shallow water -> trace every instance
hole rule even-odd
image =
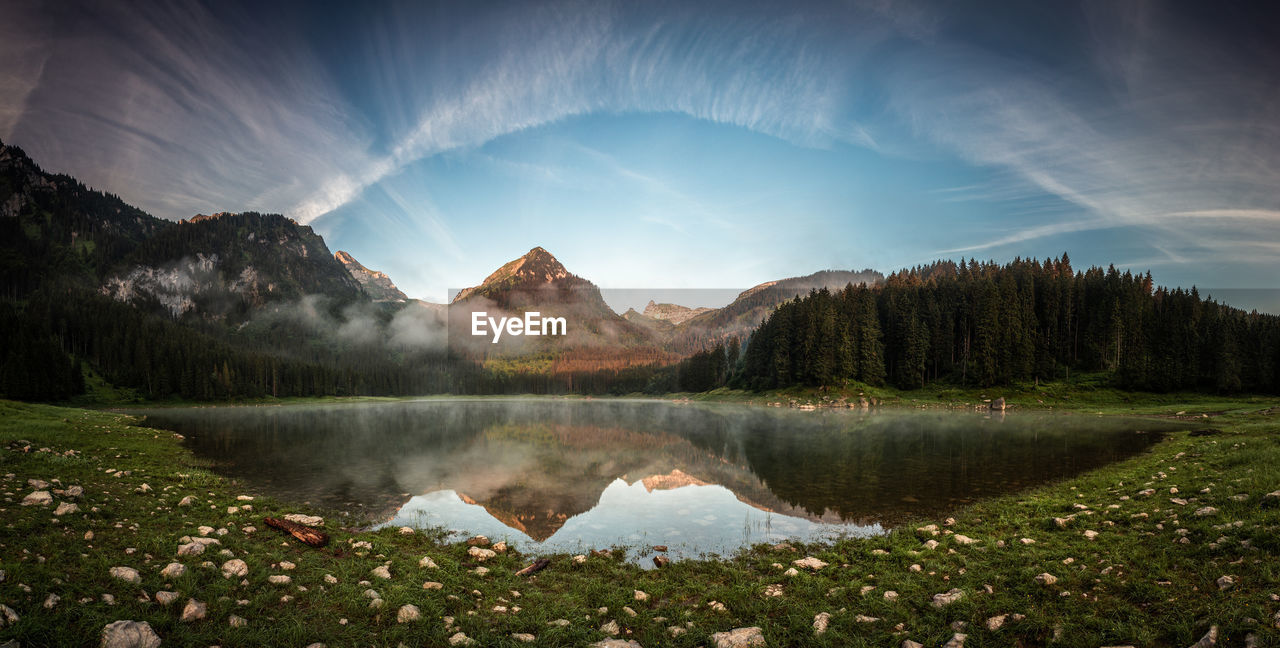
[[[1140,452],[1174,425],[1138,419],[1035,413],[991,414],[935,410],[792,410],[732,404],[702,404],[631,400],[439,399],[385,403],[251,407],[212,407],[145,411],[149,424],[181,432],[196,455],[213,461],[216,470],[287,501],[334,509],[387,526],[438,527],[515,542],[523,552],[576,551],[620,545],[636,548],[667,544],[673,557],[731,553],[754,543],[878,533],[911,517],[940,514],[969,502],[1069,476]]]

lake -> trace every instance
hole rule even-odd
[[[1063,478],[1139,453],[1177,423],[1075,414],[962,412],[950,410],[797,410],[734,404],[686,403],[654,400],[518,398],[431,398],[396,402],[256,407],[211,407],[145,410],[148,424],[182,433],[195,455],[212,461],[215,470],[302,508],[318,507],[380,526],[443,527],[459,535],[482,534],[513,543],[526,553],[577,552],[625,544],[637,555],[652,545],[667,545],[672,558],[730,553],[755,543],[876,534],[914,517],[940,515],[970,502]]]

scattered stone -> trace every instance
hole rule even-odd
[[[1217,579],[1216,583],[1220,591],[1230,589],[1235,586],[1236,582],[1235,578],[1230,575],[1225,575]]]
[[[945,593],[935,594],[932,598],[932,605],[936,608],[941,608],[956,602],[961,599],[964,595],[963,591],[957,588],[954,588]]]
[[[933,536],[936,536],[940,534],[939,527],[935,524],[929,524],[931,525],[921,526],[916,529],[918,532],[927,533]]]
[[[1009,615],[997,615],[999,616],[994,616],[987,619],[985,624],[988,631],[994,632],[1003,626],[1008,616]]]
[[[42,606],[46,609],[52,609],[57,606],[58,602],[62,599],[56,594],[50,593],[47,597]]]
[[[397,613],[397,623],[409,623],[418,621],[421,617],[420,609],[416,606],[411,604],[407,604],[400,607]]]
[[[383,565],[371,570],[371,575],[377,578],[387,580],[391,579],[392,577],[387,566]]]
[[[515,633],[510,636],[515,640],[527,643],[532,643],[536,641],[536,636],[532,634],[526,633]]]
[[[181,621],[186,622],[191,622],[205,618],[207,614],[207,604],[193,599],[189,599],[182,612]]]
[[[957,534],[953,536],[953,540],[957,543],[963,545],[970,545],[978,543],[980,541],[961,534]]]
[[[942,648],[963,648],[967,635],[962,633],[957,632],[944,644]]]
[[[268,577],[268,581],[273,584],[280,585],[291,584],[291,577],[287,575],[271,575]]]
[[[245,577],[248,573],[248,565],[244,560],[238,559],[232,559],[223,563],[221,570],[224,578]]]
[[[900,648],[924,648],[923,644],[907,639],[909,640],[902,640],[904,641],[900,644]]]
[[[54,516],[61,516],[65,514],[69,514],[78,512],[79,508],[77,504],[68,502],[60,502],[53,513]]]
[[[1203,507],[1195,511],[1194,515],[1198,517],[1204,517],[1214,515],[1219,511],[1215,508],[1210,506],[1208,507]]]
[[[646,592],[639,590],[634,590],[634,600],[640,602],[644,602],[649,600],[649,596]]]
[[[783,575],[787,577],[796,577],[800,572],[793,567],[786,570]]]
[[[792,564],[798,567],[810,569],[814,571],[820,570],[828,566],[829,564],[814,557],[810,556],[805,558],[792,561]]]
[[[780,584],[769,584],[764,591],[764,596],[769,597],[779,597],[784,595],[784,587]]]
[[[670,564],[670,560],[667,556],[663,555],[658,555],[653,558],[653,561],[656,567],[661,568],[666,566]]]
[[[500,541],[492,545],[492,550],[498,553],[505,553],[508,549],[507,545],[504,541]]]
[[[633,640],[626,640],[613,638],[609,638],[589,645],[592,648],[642,648],[640,644]]]
[[[469,555],[481,563],[489,559],[496,557],[496,552],[492,550],[479,547],[480,546],[471,546],[468,551],[468,555]]]
[[[175,602],[180,597],[179,593],[171,591],[160,591],[155,594],[156,601],[163,606],[167,606]]]
[[[22,506],[30,506],[35,505],[42,506],[46,506],[52,503],[52,496],[48,491],[42,490],[37,490],[25,496],[21,503]]]
[[[424,568],[434,569],[439,566],[428,556],[424,556],[419,562],[419,567]]]
[[[1035,577],[1036,582],[1045,586],[1051,586],[1057,583],[1059,579],[1051,574],[1047,573],[1041,573]]]
[[[130,620],[119,620],[105,626],[102,633],[101,648],[158,648],[161,644],[161,639],[147,622],[138,622]]]
[[[183,507],[192,506],[194,503],[194,498],[191,496],[185,496],[179,501],[178,506]]]
[[[884,592],[883,597],[886,601],[894,602],[898,599],[899,595],[896,591],[891,590]]]
[[[470,537],[465,543],[469,546],[487,546],[491,544],[489,539],[485,536],[481,535]]]
[[[746,648],[763,647],[767,645],[760,627],[743,627],[724,632],[714,633],[711,637],[713,643],[716,648]]]
[[[547,623],[548,626],[566,627],[570,625],[569,621],[565,619],[557,619]]]
[[[132,583],[137,584],[141,583],[142,579],[138,571],[135,568],[118,566],[110,568],[109,572],[112,577]]]
[[[428,581],[422,584],[423,589],[436,590],[442,590],[444,585],[440,582]]]
[[[160,572],[162,576],[168,579],[176,579],[186,574],[186,566],[180,563],[170,563]]]
[[[289,561],[282,561],[278,563],[278,567],[282,570],[292,570],[296,569],[296,564]]]
[[[18,622],[20,619],[19,615],[11,608],[4,604],[0,604],[0,627],[10,626]]]
[[[183,544],[178,547],[177,556],[192,556],[200,554],[204,552],[206,545],[198,542],[192,542],[188,544]]]
[[[575,555],[571,558],[571,562],[576,565],[586,564],[587,558],[585,555],[578,554],[580,555]]]
[[[600,632],[612,636],[619,634],[620,628],[615,620],[610,620],[599,628]]]
[[[1095,531],[1091,530],[1085,530],[1082,535],[1089,540],[1094,540],[1098,537],[1099,533]]]
[[[452,646],[467,646],[474,645],[475,641],[467,636],[464,632],[458,632],[448,638],[448,643]]]
[[[284,515],[284,519],[290,521],[308,526],[318,527],[319,526],[324,526],[325,522],[324,518],[319,516],[314,516],[292,513]]]
[[[823,611],[815,616],[812,625],[815,635],[822,635],[828,630],[831,614]]]
[[[879,618],[865,615],[861,614],[855,615],[854,621],[858,623],[873,623],[880,620]]]
[[[247,620],[243,618],[236,615],[232,615],[228,617],[229,627],[237,628],[246,627],[248,624]]]

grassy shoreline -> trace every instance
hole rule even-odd
[[[790,548],[761,546],[726,560],[682,561],[659,570],[642,570],[615,556],[590,556],[581,565],[562,554],[534,578],[514,575],[532,559],[513,550],[479,564],[464,545],[445,545],[433,534],[347,531],[327,520],[332,542],[324,551],[301,546],[262,524],[262,517],[300,511],[208,471],[169,433],[136,426],[125,414],[0,401],[0,472],[3,476],[0,600],[21,618],[0,628],[0,642],[16,639],[23,645],[97,645],[104,625],[120,619],[147,621],[167,645],[445,645],[460,631],[479,645],[528,645],[512,635],[530,633],[539,645],[576,647],[605,639],[615,623],[619,636],[647,647],[712,645],[712,633],[759,625],[769,645],[896,646],[905,639],[941,646],[965,623],[966,646],[1190,645],[1216,625],[1219,645],[1242,645],[1250,633],[1261,646],[1280,642],[1280,499],[1265,496],[1280,488],[1280,416],[1274,399],[1195,397],[1120,398],[1106,390],[1053,390],[1046,386],[993,393],[953,390],[874,394],[889,405],[975,407],[981,396],[1005,396],[1012,406],[1111,414],[1202,417],[1212,434],[1175,433],[1142,455],[1055,484],[978,503],[954,513],[955,520],[922,520],[880,537]],[[762,403],[833,395],[799,390],[765,395],[722,392],[694,398]],[[177,556],[183,536],[198,537],[203,525],[218,542],[199,556]],[[49,482],[52,504],[21,506],[31,479]],[[786,576],[792,561],[810,555],[830,565]],[[189,597],[207,604],[205,619],[179,620]],[[245,577],[224,578],[220,566],[235,557],[249,566]],[[142,582],[129,583],[109,575],[114,565],[135,568]],[[417,606],[421,619],[399,624],[396,616],[403,605]],[[963,593],[955,603],[935,607],[933,597],[956,588]],[[814,633],[815,615],[831,614],[826,633]],[[155,600],[161,590],[180,594],[166,607]],[[180,577],[160,573],[171,562],[186,566]],[[54,516],[54,508],[67,501],[80,509]],[[55,493],[74,484],[85,489],[81,496]],[[1035,581],[1042,572],[1058,579],[1051,587]],[[1235,580],[1227,590],[1216,584],[1226,574]],[[987,621],[1003,615],[1003,625],[990,631]],[[231,616],[247,619],[245,627],[230,627]],[[779,584],[782,596],[765,596],[766,589]],[[271,583],[271,576],[290,576],[289,584]],[[938,536],[916,528],[936,524]],[[370,588],[383,603],[371,608]],[[385,565],[391,579],[372,575]]]

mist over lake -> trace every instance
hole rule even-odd
[[[754,543],[880,533],[911,518],[941,514],[976,500],[1063,478],[1141,452],[1177,424],[1135,419],[1037,413],[991,414],[942,410],[795,410],[732,404],[693,404],[651,400],[438,399],[383,403],[146,410],[148,423],[182,433],[196,455],[211,460],[216,470],[290,502],[334,509],[355,524],[436,527],[516,542],[523,551],[572,551],[615,546],[668,545],[675,556],[726,554]]]

